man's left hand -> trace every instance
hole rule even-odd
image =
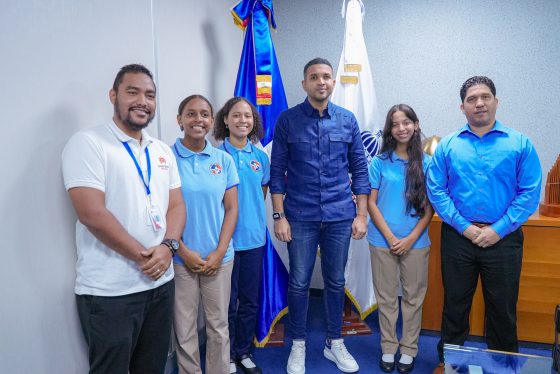
[[[354,220],[352,226],[352,238],[356,240],[362,239],[365,235],[367,232],[367,220],[365,216],[361,215],[357,215]]]
[[[481,232],[479,236],[472,241],[472,242],[480,247],[485,248],[492,246],[500,240],[500,237],[494,229],[490,226],[485,226],[481,228]]]
[[[171,263],[172,255],[170,250],[165,244],[162,244],[149,248],[141,253],[143,256],[149,258],[149,259],[141,268],[144,274],[151,278],[155,281],[161,277],[166,271],[169,267]]]

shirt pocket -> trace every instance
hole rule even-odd
[[[311,160],[312,156],[311,152],[312,152],[311,142],[309,138],[301,135],[289,135],[287,140],[288,144],[289,156],[291,160],[307,161]]]
[[[330,133],[329,136],[329,144],[330,160],[336,160],[345,159],[347,156],[349,145],[351,142],[351,134]]]

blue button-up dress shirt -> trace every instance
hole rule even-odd
[[[446,137],[439,143],[428,169],[427,180],[428,196],[435,210],[440,217],[462,234],[472,222],[489,224],[502,238],[521,226],[537,208],[540,196],[542,173],[539,159],[534,146],[526,136],[496,121],[493,129],[481,137],[470,130],[468,124],[458,131]]]
[[[369,194],[370,190],[365,153],[358,125],[354,115],[349,111],[330,102],[322,117],[306,98],[304,102],[283,112],[277,121],[272,148],[270,192],[274,194],[285,194],[284,209],[288,220],[303,221],[317,221],[330,222],[355,218],[356,208],[351,194]]]

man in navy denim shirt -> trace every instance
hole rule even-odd
[[[358,372],[359,366],[345,348],[341,335],[345,280],[344,273],[347,260],[350,238],[363,239],[367,229],[367,196],[370,191],[365,154],[357,121],[352,113],[329,102],[335,83],[332,66],[329,61],[317,57],[306,64],[302,85],[308,96],[304,102],[282,113],[276,123],[272,152],[270,189],[274,208],[274,230],[277,238],[288,243],[290,266],[288,297],[290,321],[293,344],[287,367],[288,374],[301,374],[305,372],[305,345],[309,287],[318,249],[320,245],[327,324],[327,337],[324,357],[334,362],[342,372]],[[352,197],[352,191],[356,195],[357,209]]]

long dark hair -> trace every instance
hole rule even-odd
[[[242,101],[248,104],[252,111],[253,123],[253,129],[248,135],[250,142],[257,143],[263,136],[263,125],[258,110],[253,104],[243,97],[233,97],[227,101],[217,114],[214,126],[213,135],[216,140],[225,140],[226,137],[230,136],[229,130],[225,123],[225,121],[234,105]]]
[[[423,167],[423,153],[421,141],[421,131],[419,127],[415,131],[407,146],[406,150],[409,158],[406,173],[406,187],[405,191],[406,207],[406,212],[409,213],[413,207],[416,212],[413,216],[423,217],[426,212],[427,197]],[[395,112],[400,111],[404,113],[408,119],[418,125],[419,121],[415,112],[409,105],[403,104],[399,104],[391,107],[387,115],[382,137],[382,146],[381,151],[382,157],[391,159],[397,145],[396,141],[392,136],[391,132],[393,124],[392,117]]]

